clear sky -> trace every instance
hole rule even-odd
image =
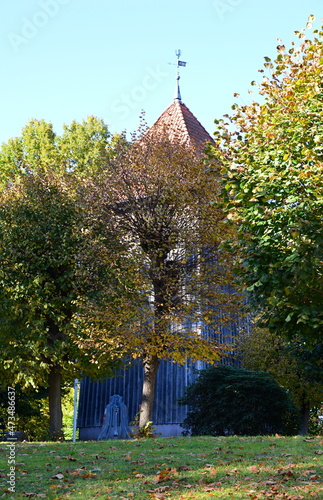
[[[2,0],[0,10],[0,42],[2,61],[2,72],[0,81],[1,99],[0,143],[20,134],[22,128],[32,117],[52,122],[56,132],[61,133],[63,124],[81,120],[92,114],[101,118],[109,125],[112,132],[133,131],[138,127],[140,111],[145,109],[147,122],[150,126],[173,100],[176,69],[171,63],[176,61],[175,50],[182,49],[181,59],[188,65],[181,69],[181,92],[183,101],[212,135],[214,128],[213,120],[231,112],[231,106],[236,100],[232,94],[236,92],[240,94],[240,103],[249,102],[255,97],[247,93],[252,80],[261,81],[261,74],[257,71],[263,67],[264,56],[275,57],[278,36],[287,47],[295,38],[294,31],[304,28],[310,13],[316,16],[315,27],[320,27],[323,14],[322,0],[136,0]]]

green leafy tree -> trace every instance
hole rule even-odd
[[[248,291],[251,306],[259,311],[261,325],[289,338],[301,338],[308,344],[322,338],[323,324],[322,292],[323,288],[323,180],[322,172],[323,144],[322,116],[323,112],[322,62],[323,56],[323,31],[314,30],[312,40],[305,39],[305,32],[297,33],[301,41],[297,48],[293,43],[289,51],[282,45],[277,46],[278,54],[273,62],[267,56],[265,66],[269,72],[260,85],[261,103],[254,102],[245,106],[234,105],[233,116],[219,121],[216,134],[216,154],[219,161],[213,165],[214,170],[222,176],[225,188],[224,192],[229,218],[238,225],[237,241],[231,243],[231,249],[238,251],[240,256],[237,267],[240,272],[241,281]]]
[[[82,176],[86,178],[90,176],[97,176],[107,161],[113,149],[113,140],[110,136],[107,126],[103,121],[91,115],[80,123],[74,121],[69,125],[63,125],[63,132],[61,136],[56,135],[51,124],[41,120],[31,119],[22,130],[21,136],[10,139],[7,143],[3,143],[0,152],[0,183],[4,185],[11,180],[31,172],[35,173],[39,168],[48,172],[72,172],[76,176]]]
[[[85,200],[79,196],[85,194],[87,183],[81,184],[81,171],[84,178],[85,158],[91,165],[90,177],[102,160],[88,137],[99,143],[98,150],[102,151],[107,137],[106,130],[99,121],[92,119],[79,126],[73,125],[77,132],[77,139],[69,129],[62,138],[56,138],[50,125],[43,122],[32,121],[24,129],[21,137],[11,141],[1,149],[0,159],[2,182],[0,201],[0,349],[4,375],[9,380],[9,384],[20,383],[24,386],[48,386],[49,398],[50,434],[52,438],[59,438],[62,434],[61,386],[82,372],[89,374],[109,373],[109,368],[120,355],[122,348],[112,337],[98,353],[91,343],[91,334],[101,328],[99,315],[104,307],[105,331],[119,321],[124,303],[121,298],[127,296],[128,281],[120,266],[123,261],[121,245],[117,245],[102,222],[95,218]],[[70,158],[68,162],[66,143],[80,142],[83,135],[88,139],[89,151],[83,145],[73,158],[74,150],[70,145]],[[82,351],[78,346],[81,338],[84,342]]]
[[[73,203],[52,184],[40,182],[32,177],[24,180],[24,184],[3,192],[0,201],[0,251],[1,273],[0,283],[1,307],[0,339],[5,368],[16,382],[39,385],[43,383],[44,370],[48,374],[49,404],[51,419],[50,426],[52,437],[58,437],[62,422],[60,394],[60,388],[62,384],[62,371],[69,370],[78,356],[77,347],[68,342],[68,332],[75,309],[77,294],[75,279],[79,241],[77,235],[78,214]]]
[[[107,125],[101,120],[90,115],[88,118],[80,123],[73,121],[69,126],[64,124],[62,136],[58,138],[58,147],[64,167],[68,170],[75,172],[75,174],[88,178],[90,176],[98,176],[104,168],[109,156],[109,152],[113,151],[113,144],[114,138],[111,138]]]
[[[298,411],[287,392],[274,381],[267,373],[219,365],[200,371],[196,380],[187,389],[184,396],[181,400],[181,404],[189,405],[189,412],[182,426],[193,435],[240,435],[294,434],[297,427],[298,417]]]

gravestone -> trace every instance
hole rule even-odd
[[[116,439],[129,439],[130,437],[129,429],[128,424],[128,417],[126,405],[122,401],[122,397],[118,395],[114,395],[110,397],[109,404],[106,406],[104,416],[104,422],[100,433],[97,440]]]

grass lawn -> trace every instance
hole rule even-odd
[[[323,499],[323,438],[278,437],[199,437],[161,438],[122,441],[45,443],[17,443],[12,449],[11,459],[15,460],[15,493],[9,491],[8,475],[10,471],[8,443],[0,443],[0,473],[2,482],[0,498],[17,499],[33,498],[62,499],[87,499],[110,500],[139,499],[199,500],[210,499],[258,500],[271,499],[276,500]]]

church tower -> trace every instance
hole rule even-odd
[[[187,64],[179,59],[181,54],[180,50],[176,51],[177,59],[177,71],[175,92],[173,101],[159,117],[153,125],[148,129],[148,134],[158,134],[161,130],[165,133],[167,138],[171,141],[194,149],[198,155],[202,155],[205,149],[206,143],[214,143],[213,139],[203,126],[189,109],[182,101],[179,83],[180,77],[179,72],[179,68]]]

